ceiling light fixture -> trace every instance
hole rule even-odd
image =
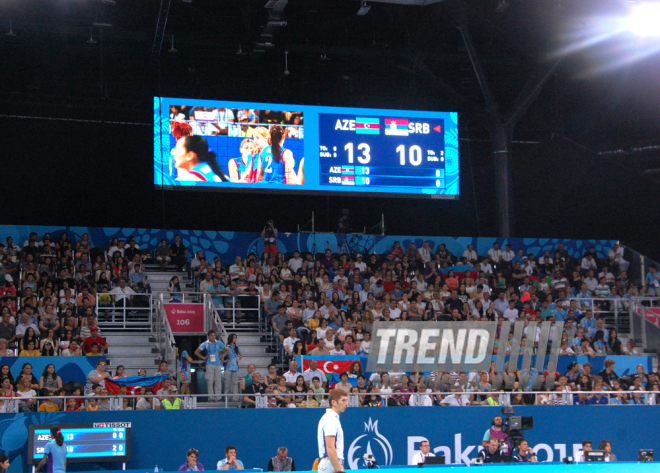
[[[86,43],[92,45],[97,43],[97,42],[93,37],[93,28],[90,28],[90,36]]]
[[[642,3],[635,7],[630,14],[626,21],[626,29],[639,36],[645,37],[652,36],[660,36],[660,29],[658,25],[660,21],[660,3]]]
[[[171,48],[167,51],[170,53],[177,53],[178,51],[174,46],[174,35],[172,35],[171,38]]]
[[[13,24],[12,20],[9,21],[10,25],[10,29],[9,32],[5,34],[6,36],[10,37],[14,37],[16,36],[14,32],[13,31]]]
[[[240,44],[239,47],[237,51],[236,50],[236,55],[240,56],[244,56],[245,54],[246,53],[242,51],[242,48]]]
[[[290,73],[288,69],[288,50],[285,50],[285,68],[284,75],[289,77]]]
[[[506,2],[506,0],[500,0],[500,1],[495,11],[498,13],[502,13],[509,7],[509,3]]]
[[[357,15],[363,16],[367,14],[371,7],[367,5],[366,0],[362,0],[361,6],[357,13]]]

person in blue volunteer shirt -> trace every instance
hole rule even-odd
[[[40,462],[36,469],[37,471],[45,464],[47,464],[47,468],[46,473],[66,473],[66,466],[67,448],[64,443],[64,439],[59,426],[55,425],[50,428],[52,441],[47,443],[44,450],[44,457]]]
[[[209,402],[220,402],[220,397],[214,397],[222,394],[222,368],[224,359],[228,350],[224,343],[216,339],[216,332],[212,330],[208,332],[208,340],[202,343],[194,353],[197,357],[206,361],[206,377],[208,398]]]
[[[243,356],[236,342],[237,338],[237,334],[229,334],[227,341],[227,363],[225,367],[225,388],[226,394],[238,394],[238,375],[239,363]]]
[[[660,275],[657,271],[656,267],[652,264],[649,268],[649,272],[647,274],[645,278],[647,286],[647,294],[652,297],[656,296],[660,297]]]

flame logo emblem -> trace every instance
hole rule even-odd
[[[351,444],[348,451],[348,463],[351,469],[358,469],[358,462],[362,459],[364,454],[373,454],[378,464],[383,465],[391,465],[393,460],[393,450],[391,445],[387,438],[378,431],[378,420],[374,421],[370,418],[365,424],[365,433],[354,440]],[[361,452],[358,451],[364,447],[365,450]],[[366,446],[363,444],[366,440]],[[383,454],[376,454],[376,452],[381,453]]]

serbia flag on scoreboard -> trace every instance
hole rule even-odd
[[[132,376],[114,379],[106,379],[105,384],[107,389],[110,394],[117,395],[121,393],[120,388],[121,384],[127,386],[127,394],[140,394],[140,388],[145,387],[153,389],[154,393],[158,390],[162,388],[165,375],[156,375],[154,376]]]
[[[385,135],[406,136],[410,135],[408,132],[409,128],[408,127],[409,123],[407,119],[398,118],[394,119],[390,118],[385,118]]]

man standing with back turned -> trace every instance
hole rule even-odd
[[[343,432],[339,418],[339,415],[344,412],[347,406],[347,394],[341,390],[334,389],[329,392],[328,401],[330,406],[319,422],[318,427],[318,435],[319,458],[318,469],[319,473],[334,473],[343,471],[344,451],[344,437]]]

